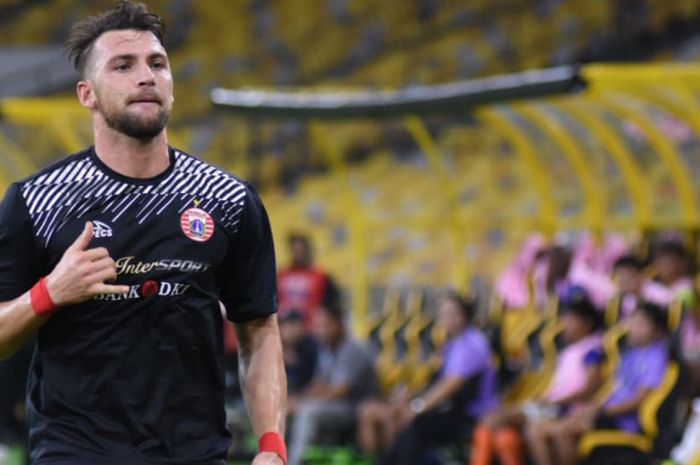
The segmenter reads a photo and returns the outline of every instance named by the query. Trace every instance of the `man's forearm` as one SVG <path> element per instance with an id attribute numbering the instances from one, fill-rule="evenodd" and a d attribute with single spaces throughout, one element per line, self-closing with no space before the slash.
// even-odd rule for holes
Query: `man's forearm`
<path id="1" fill-rule="evenodd" d="M 39 316 L 35 313 L 31 305 L 30 295 L 27 291 L 25 294 L 11 301 L 0 303 L 0 360 L 7 359 L 20 349 L 35 331 L 43 325 L 46 319 Z"/>
<path id="2" fill-rule="evenodd" d="M 425 410 L 432 410 L 451 398 L 455 394 L 465 385 L 466 380 L 456 377 L 447 377 L 449 378 L 444 378 L 427 391 L 421 396 L 425 402 Z"/>
<path id="3" fill-rule="evenodd" d="M 239 357 L 242 388 L 253 427 L 258 436 L 268 432 L 276 432 L 284 436 L 287 385 L 276 315 L 267 318 L 240 325 L 238 331 L 240 342 Z"/>
<path id="4" fill-rule="evenodd" d="M 616 405 L 606 407 L 602 407 L 601 413 L 610 416 L 616 416 L 637 411 L 644 400 L 651 390 L 647 390 L 645 389 L 633 398 L 625 402 L 620 403 Z"/>

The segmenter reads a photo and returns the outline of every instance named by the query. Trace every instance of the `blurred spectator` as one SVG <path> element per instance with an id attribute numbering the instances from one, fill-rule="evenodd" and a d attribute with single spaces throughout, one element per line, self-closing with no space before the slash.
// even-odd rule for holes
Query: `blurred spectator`
<path id="1" fill-rule="evenodd" d="M 676 241 L 667 241 L 661 243 L 657 248 L 654 264 L 657 274 L 657 281 L 670 290 L 674 297 L 682 297 L 692 290 L 692 281 L 690 269 L 690 260 L 688 254 L 683 245 Z"/>
<path id="2" fill-rule="evenodd" d="M 504 271 L 498 279 L 495 286 L 495 291 L 498 296 L 503 302 L 505 308 L 522 308 L 528 305 L 531 300 L 530 292 L 531 282 L 531 275 L 532 269 L 538 257 L 542 252 L 545 247 L 545 240 L 543 236 L 539 234 L 531 234 L 527 239 L 513 261 Z"/>
<path id="3" fill-rule="evenodd" d="M 694 297 L 687 306 L 685 315 L 680 328 L 680 342 L 682 358 L 687 367 L 690 376 L 688 394 L 692 396 L 700 396 L 700 295 L 699 297 L 697 288 L 694 293 Z"/>
<path id="4" fill-rule="evenodd" d="M 645 266 L 643 261 L 635 255 L 623 255 L 616 261 L 613 271 L 613 279 L 616 284 L 618 294 L 620 298 L 619 305 L 619 319 L 623 320 L 629 317 L 633 312 L 639 302 L 644 301 L 653 303 L 662 306 L 666 306 L 670 304 L 673 296 L 660 284 L 649 280 L 645 275 Z"/>
<path id="5" fill-rule="evenodd" d="M 311 442 L 318 439 L 321 434 L 350 432 L 355 423 L 358 402 L 377 394 L 377 382 L 372 359 L 368 350 L 348 334 L 344 321 L 344 314 L 339 305 L 321 306 L 317 316 L 317 336 L 320 343 L 320 350 L 317 369 L 311 384 L 298 395 L 289 397 L 288 402 L 289 410 L 294 416 L 290 433 L 289 465 L 300 465 L 304 451 Z"/>
<path id="6" fill-rule="evenodd" d="M 340 298 L 338 288 L 328 274 L 314 266 L 312 248 L 308 237 L 300 234 L 293 234 L 288 237 L 288 243 L 291 259 L 291 265 L 287 268 L 280 271 L 278 278 L 279 313 L 282 318 L 285 313 L 293 309 L 302 313 L 306 328 L 311 332 L 315 325 L 314 319 L 318 309 L 321 305 L 335 305 Z"/>
<path id="7" fill-rule="evenodd" d="M 615 295 L 615 286 L 610 275 L 616 260 L 630 248 L 622 236 L 615 234 L 607 233 L 604 238 L 585 233 L 573 245 L 573 254 L 568 276 L 569 281 L 575 283 L 585 289 L 590 300 L 598 308 L 605 308 L 610 299 Z"/>
<path id="8" fill-rule="evenodd" d="M 580 289 L 569 301 L 561 302 L 560 313 L 563 340 L 566 344 L 559 355 L 553 377 L 547 389 L 539 399 L 529 400 L 519 405 L 501 408 L 486 417 L 474 433 L 474 444 L 470 465 L 489 465 L 495 454 L 502 465 L 520 465 L 525 463 L 525 453 L 520 434 L 523 430 L 528 430 L 529 444 L 535 457 L 546 454 L 547 437 L 559 418 L 565 417 L 580 408 L 582 404 L 590 399 L 601 380 L 602 348 L 602 339 L 598 330 L 602 324 L 599 312 Z"/>
<path id="9" fill-rule="evenodd" d="M 534 300 L 535 304 L 538 309 L 544 309 L 550 296 L 557 295 L 570 285 L 569 279 L 568 279 L 572 256 L 570 250 L 564 246 L 556 245 L 539 253 L 536 259 L 533 271 L 534 283 Z"/>
<path id="10" fill-rule="evenodd" d="M 632 433 L 639 433 L 641 429 L 638 417 L 639 407 L 655 388 L 659 386 L 667 369 L 670 351 L 667 339 L 667 312 L 661 307 L 647 303 L 641 303 L 628 320 L 628 331 L 626 339 L 627 348 L 623 350 L 620 363 L 615 374 L 615 388 L 609 397 L 601 403 L 591 403 L 558 423 L 551 431 L 551 447 L 549 461 L 538 462 L 538 465 L 556 462 L 560 465 L 575 465 L 577 461 L 577 442 L 580 435 L 594 428 L 617 429 Z"/>
<path id="11" fill-rule="evenodd" d="M 655 264 L 658 282 L 665 287 L 669 299 L 678 300 L 683 304 L 685 310 L 680 329 L 680 349 L 682 357 L 689 368 L 690 379 L 689 392 L 692 396 L 700 391 L 700 305 L 692 278 L 690 255 L 679 241 L 667 241 L 661 243 L 656 254 Z"/>
<path id="12" fill-rule="evenodd" d="M 304 316 L 298 311 L 292 310 L 284 314 L 280 320 L 280 329 L 285 365 L 287 376 L 288 391 L 290 395 L 298 394 L 306 388 L 312 380 L 317 364 L 319 350 L 317 342 L 304 326 Z"/>
<path id="13" fill-rule="evenodd" d="M 403 406 L 403 418 L 405 426 L 390 449 L 378 462 L 383 465 L 418 465 L 422 463 L 423 453 L 432 446 L 460 444 L 471 427 L 484 415 L 492 411 L 499 404 L 496 374 L 490 345 L 485 335 L 471 324 L 476 305 L 454 294 L 447 294 L 438 305 L 437 324 L 447 332 L 447 342 L 443 350 L 443 366 L 435 382 L 426 391 Z"/>
<path id="14" fill-rule="evenodd" d="M 358 413 L 358 426 L 357 431 L 359 448 L 365 456 L 373 456 L 393 444 L 404 420 L 403 415 L 405 411 L 405 406 L 410 403 L 413 393 L 406 385 L 400 385 L 385 399 L 374 399 L 365 401 L 360 405 Z"/>

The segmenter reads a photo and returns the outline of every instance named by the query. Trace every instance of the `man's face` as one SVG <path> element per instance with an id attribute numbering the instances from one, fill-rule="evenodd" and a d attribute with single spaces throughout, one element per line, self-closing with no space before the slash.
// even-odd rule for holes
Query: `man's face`
<path id="1" fill-rule="evenodd" d="M 151 32 L 131 30 L 106 31 L 95 41 L 87 58 L 85 79 L 78 84 L 78 91 L 81 103 L 101 116 L 110 128 L 135 139 L 149 140 L 160 134 L 165 127 L 172 108 L 173 98 L 173 83 L 166 52 L 156 37 Z"/>
<path id="2" fill-rule="evenodd" d="M 324 344 L 331 346 L 335 345 L 342 337 L 342 330 L 343 332 L 342 324 L 330 316 L 324 311 L 319 311 L 315 320 L 315 332 L 318 339 L 320 341 Z"/>
<path id="3" fill-rule="evenodd" d="M 639 311 L 635 311 L 629 318 L 627 323 L 628 331 L 627 338 L 630 345 L 634 347 L 641 347 L 647 345 L 653 341 L 658 334 L 658 332 L 652 320 L 645 314 Z"/>
<path id="4" fill-rule="evenodd" d="M 591 332 L 590 325 L 586 319 L 570 311 L 567 311 L 561 315 L 560 319 L 563 329 L 562 333 L 565 340 L 570 343 L 579 341 L 581 339 Z"/>
<path id="5" fill-rule="evenodd" d="M 619 291 L 624 294 L 639 294 L 641 290 L 643 282 L 643 276 L 640 271 L 633 267 L 618 267 L 614 272 L 614 279 L 618 286 Z"/>
<path id="6" fill-rule="evenodd" d="M 671 253 L 662 253 L 657 258 L 655 262 L 660 280 L 666 284 L 673 284 L 673 281 L 685 273 L 685 263 L 683 258 Z"/>
<path id="7" fill-rule="evenodd" d="M 304 240 L 296 239 L 289 242 L 290 249 L 290 253 L 293 265 L 299 267 L 309 266 L 311 259 L 308 245 Z"/>
<path id="8" fill-rule="evenodd" d="M 460 333 L 465 328 L 467 323 L 457 302 L 449 298 L 442 298 L 439 302 L 437 310 L 437 317 L 436 322 L 439 327 L 446 331 L 449 337 Z"/>
<path id="9" fill-rule="evenodd" d="M 306 334 L 306 332 L 303 321 L 299 320 L 281 321 L 280 328 L 280 333 L 282 342 L 285 347 L 294 347 L 303 339 Z"/>

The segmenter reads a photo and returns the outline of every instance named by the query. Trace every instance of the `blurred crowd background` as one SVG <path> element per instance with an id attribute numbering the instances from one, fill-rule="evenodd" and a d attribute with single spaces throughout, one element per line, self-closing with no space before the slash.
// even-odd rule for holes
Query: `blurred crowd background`
<path id="1" fill-rule="evenodd" d="M 698 277 L 700 207 L 700 0 L 239 0 L 231 1 L 151 0 L 148 5 L 167 20 L 167 42 L 176 86 L 176 103 L 169 131 L 171 143 L 253 182 L 271 216 L 279 263 L 280 319 L 290 386 L 290 464 L 490 464 L 657 463 L 700 464 L 700 445 L 700 353 L 700 281 Z M 89 116 L 74 99 L 75 75 L 62 54 L 62 43 L 75 20 L 110 7 L 112 0 L 0 0 L 0 187 L 91 143 Z M 339 93 L 420 89 L 460 81 L 480 79 L 569 65 L 580 81 L 573 92 L 457 108 L 445 114 L 323 118 L 252 116 L 213 107 L 209 92 L 215 88 Z M 22 395 L 31 346 L 0 366 L 0 464 L 24 461 Z M 244 464 L 255 446 L 237 386 L 235 337 L 227 327 L 229 418 L 235 439 L 230 460 Z"/>

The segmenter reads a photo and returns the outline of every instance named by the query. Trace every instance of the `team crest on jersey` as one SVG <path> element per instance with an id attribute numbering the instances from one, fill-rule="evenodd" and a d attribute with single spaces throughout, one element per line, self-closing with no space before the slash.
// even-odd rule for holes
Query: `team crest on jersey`
<path id="1" fill-rule="evenodd" d="M 181 227 L 183 232 L 188 238 L 198 242 L 204 242 L 210 239 L 214 233 L 215 225 L 211 215 L 205 211 L 199 208 L 189 208 L 181 215 Z"/>

